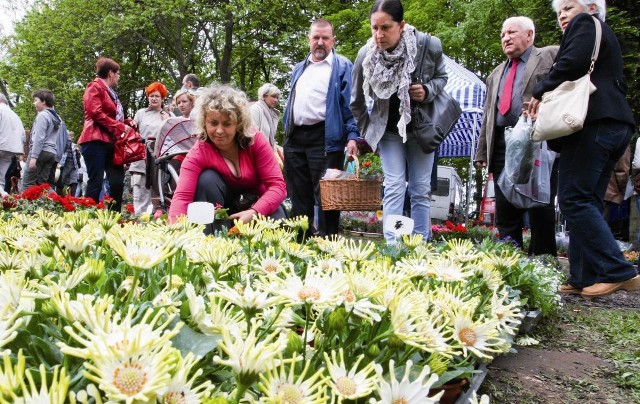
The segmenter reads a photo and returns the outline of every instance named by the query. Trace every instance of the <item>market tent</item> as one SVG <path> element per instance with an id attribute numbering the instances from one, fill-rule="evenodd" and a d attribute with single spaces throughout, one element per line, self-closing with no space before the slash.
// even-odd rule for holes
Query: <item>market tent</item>
<path id="1" fill-rule="evenodd" d="M 451 59 L 447 56 L 443 55 L 448 76 L 448 81 L 444 89 L 458 101 L 463 112 L 457 123 L 438 150 L 438 157 L 461 157 L 474 156 L 482 122 L 484 104 L 486 96 L 486 85 L 473 73 Z"/>

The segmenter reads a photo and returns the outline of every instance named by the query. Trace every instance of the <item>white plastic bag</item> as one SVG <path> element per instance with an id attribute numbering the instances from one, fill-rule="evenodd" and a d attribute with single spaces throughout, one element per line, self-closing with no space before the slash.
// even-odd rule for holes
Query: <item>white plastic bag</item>
<path id="1" fill-rule="evenodd" d="M 532 126 L 530 118 L 521 116 L 515 127 L 505 129 L 505 141 L 506 145 L 505 156 L 505 166 L 498 180 L 498 185 L 508 201 L 516 207 L 525 209 L 543 206 L 549 203 L 551 192 L 550 181 L 552 166 L 557 153 L 548 150 L 546 142 L 531 142 L 530 137 Z"/>
<path id="2" fill-rule="evenodd" d="M 509 127 L 505 129 L 504 138 L 505 136 L 505 165 L 503 170 L 513 184 L 522 184 L 529 182 L 534 165 L 534 156 L 535 144 L 530 139 L 530 133 L 534 129 L 530 118 L 521 115 L 517 123 L 513 128 Z"/>

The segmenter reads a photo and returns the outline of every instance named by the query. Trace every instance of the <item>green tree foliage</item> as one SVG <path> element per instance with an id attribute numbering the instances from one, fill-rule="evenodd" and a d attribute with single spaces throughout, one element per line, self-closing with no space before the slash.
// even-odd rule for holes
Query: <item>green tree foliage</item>
<path id="1" fill-rule="evenodd" d="M 105 2 L 92 2 L 81 0 L 35 0 L 23 19 L 17 24 L 13 35 L 2 38 L 0 48 L 6 52 L 0 63 L 0 91 L 10 96 L 24 122 L 31 123 L 35 115 L 29 93 L 38 88 L 50 88 L 57 96 L 57 107 L 71 128 L 78 133 L 81 129 L 83 112 L 81 97 L 87 82 L 93 79 L 96 59 L 103 54 L 121 63 L 122 76 L 118 91 L 129 114 L 147 104 L 142 89 L 152 81 L 162 81 L 172 91 L 178 88 L 184 75 L 191 72 L 198 74 L 204 84 L 215 82 L 231 82 L 247 92 L 250 98 L 255 98 L 257 88 L 264 82 L 272 82 L 287 93 L 291 68 L 308 53 L 307 31 L 313 18 L 323 17 L 333 22 L 337 39 L 336 48 L 342 54 L 354 60 L 358 50 L 370 36 L 369 13 L 372 2 L 360 0 L 327 0 L 320 2 L 281 0 L 116 0 Z M 558 44 L 561 36 L 549 0 L 405 0 L 405 20 L 417 28 L 440 37 L 446 53 L 484 79 L 504 59 L 498 35 L 504 18 L 515 15 L 527 15 L 533 19 L 537 26 L 536 46 Z M 640 111 L 639 85 L 635 79 L 640 71 L 640 47 L 638 21 L 640 7 L 635 0 L 611 0 L 607 20 L 619 37 L 623 49 L 630 102 L 636 114 Z M 15 4 L 24 5 L 25 0 L 16 0 Z"/>

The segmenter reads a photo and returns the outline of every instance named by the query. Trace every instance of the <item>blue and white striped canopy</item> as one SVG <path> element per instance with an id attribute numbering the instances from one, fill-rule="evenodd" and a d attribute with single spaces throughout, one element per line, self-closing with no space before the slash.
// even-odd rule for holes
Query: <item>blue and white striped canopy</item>
<path id="1" fill-rule="evenodd" d="M 448 81 L 444 90 L 453 96 L 459 103 L 463 112 L 460 118 L 451 132 L 439 148 L 438 157 L 451 157 L 472 156 L 475 152 L 482 122 L 483 111 L 486 95 L 486 85 L 474 74 L 445 55 L 443 55 L 448 76 Z"/>

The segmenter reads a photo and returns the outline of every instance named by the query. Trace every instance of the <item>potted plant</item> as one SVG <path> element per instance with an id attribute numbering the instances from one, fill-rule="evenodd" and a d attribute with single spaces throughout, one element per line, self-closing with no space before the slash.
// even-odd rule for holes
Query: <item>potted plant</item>
<path id="1" fill-rule="evenodd" d="M 226 232 L 234 226 L 234 220 L 229 218 L 228 209 L 219 204 L 215 204 L 215 210 L 214 221 L 212 225 L 214 232 Z"/>

